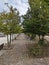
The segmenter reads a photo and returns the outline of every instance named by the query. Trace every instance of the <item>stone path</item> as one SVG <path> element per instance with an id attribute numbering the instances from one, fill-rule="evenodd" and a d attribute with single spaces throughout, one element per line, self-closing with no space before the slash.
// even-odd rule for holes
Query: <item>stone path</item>
<path id="1" fill-rule="evenodd" d="M 29 58 L 27 53 L 26 52 L 27 50 L 26 45 L 28 41 L 28 39 L 27 41 L 24 34 L 22 34 L 18 36 L 17 40 L 14 40 L 12 44 L 14 44 L 14 45 L 13 49 L 9 50 L 6 50 L 5 54 L 4 52 L 3 55 L 0 56 L 0 65 L 49 65 L 49 58 Z"/>
<path id="2" fill-rule="evenodd" d="M 6 52 L 5 50 L 0 50 L 0 56 Z"/>

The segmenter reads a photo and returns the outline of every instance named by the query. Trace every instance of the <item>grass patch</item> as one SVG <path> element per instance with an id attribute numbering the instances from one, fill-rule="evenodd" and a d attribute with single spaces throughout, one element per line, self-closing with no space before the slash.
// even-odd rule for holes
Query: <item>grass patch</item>
<path id="1" fill-rule="evenodd" d="M 26 46 L 28 50 L 28 53 L 29 57 L 38 57 L 36 58 L 45 57 L 49 57 L 49 43 L 45 44 L 43 46 L 38 44 L 27 44 Z"/>

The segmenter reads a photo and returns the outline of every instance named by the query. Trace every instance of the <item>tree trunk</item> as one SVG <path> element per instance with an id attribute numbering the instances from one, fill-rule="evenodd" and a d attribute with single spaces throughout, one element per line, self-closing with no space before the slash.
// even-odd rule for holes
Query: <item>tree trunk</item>
<path id="1" fill-rule="evenodd" d="M 44 36 L 42 36 L 42 43 L 41 43 L 43 46 L 44 42 Z"/>
<path id="2" fill-rule="evenodd" d="M 10 36 L 10 41 L 8 43 L 8 47 L 12 46 L 11 45 L 11 33 Z"/>
<path id="3" fill-rule="evenodd" d="M 7 42 L 9 48 L 10 46 L 9 40 L 8 37 L 8 33 L 7 36 Z"/>
<path id="4" fill-rule="evenodd" d="M 7 36 L 7 44 L 9 42 L 8 37 L 8 33 Z"/>
<path id="5" fill-rule="evenodd" d="M 42 36 L 42 40 L 44 41 L 44 36 Z"/>
<path id="6" fill-rule="evenodd" d="M 10 34 L 10 45 L 11 43 L 11 32 Z"/>
<path id="7" fill-rule="evenodd" d="M 13 33 L 12 35 L 12 42 L 13 40 Z"/>
<path id="8" fill-rule="evenodd" d="M 39 41 L 40 39 L 40 34 L 39 36 Z"/>

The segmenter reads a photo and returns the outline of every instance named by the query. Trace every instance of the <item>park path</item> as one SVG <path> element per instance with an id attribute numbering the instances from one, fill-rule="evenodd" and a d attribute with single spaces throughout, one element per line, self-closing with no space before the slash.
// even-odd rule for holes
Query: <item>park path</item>
<path id="1" fill-rule="evenodd" d="M 49 65 L 49 58 L 29 58 L 27 53 L 26 52 L 27 50 L 26 45 L 28 41 L 26 38 L 27 37 L 23 34 L 20 34 L 17 38 L 17 40 L 15 40 L 12 42 L 13 46 L 13 49 L 9 50 L 5 50 L 7 51 L 1 56 L 0 57 L 0 65 Z"/>
<path id="2" fill-rule="evenodd" d="M 19 65 L 17 64 L 21 62 L 20 61 L 25 59 L 27 55 L 26 52 L 26 45 L 25 45 L 27 42 L 24 34 L 20 34 L 17 38 L 17 39 L 12 42 L 13 46 L 13 49 L 9 50 L 6 50 L 5 54 L 4 52 L 2 56 L 0 56 L 0 65 Z"/>

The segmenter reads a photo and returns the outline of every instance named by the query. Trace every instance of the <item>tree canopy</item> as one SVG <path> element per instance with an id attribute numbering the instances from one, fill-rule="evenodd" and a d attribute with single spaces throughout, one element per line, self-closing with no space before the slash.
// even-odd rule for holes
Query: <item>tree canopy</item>
<path id="1" fill-rule="evenodd" d="M 44 0 L 29 0 L 30 9 L 28 9 L 28 11 L 26 15 L 24 17 L 23 15 L 24 21 L 23 23 L 24 31 L 28 33 L 37 34 L 39 37 L 41 35 L 43 37 L 48 34 L 49 34 L 49 7 L 46 1 Z"/>

